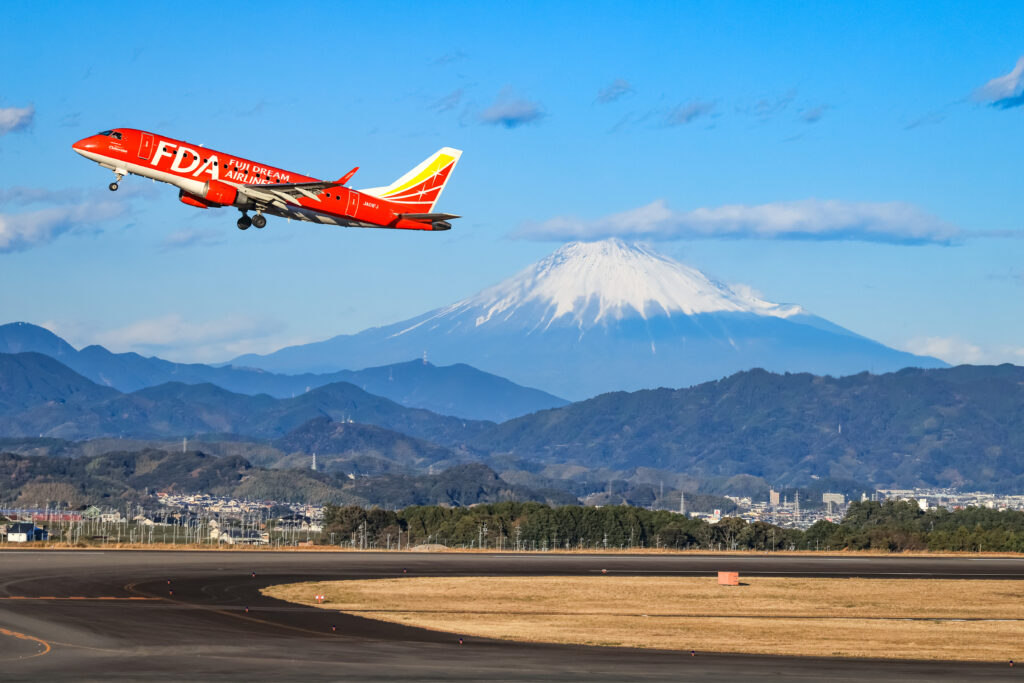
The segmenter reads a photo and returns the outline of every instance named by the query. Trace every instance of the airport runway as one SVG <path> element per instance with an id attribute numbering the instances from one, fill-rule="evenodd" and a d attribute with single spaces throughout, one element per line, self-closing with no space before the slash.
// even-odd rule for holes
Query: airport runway
<path id="1" fill-rule="evenodd" d="M 456 636 L 383 623 L 264 598 L 257 591 L 267 585 L 297 581 L 375 578 L 408 576 L 539 575 L 598 574 L 603 568 L 615 574 L 710 575 L 719 570 L 734 570 L 748 576 L 903 577 L 1024 579 L 1024 559 L 966 558 L 592 555 L 238 552 L 38 551 L 0 551 L 0 680 L 145 680 L 560 681 L 716 681 L 761 680 L 912 681 L 961 680 L 987 681 L 1024 679 L 1024 668 L 1008 668 L 1008 664 L 898 662 L 708 654 L 514 643 L 470 638 L 460 647 Z"/>

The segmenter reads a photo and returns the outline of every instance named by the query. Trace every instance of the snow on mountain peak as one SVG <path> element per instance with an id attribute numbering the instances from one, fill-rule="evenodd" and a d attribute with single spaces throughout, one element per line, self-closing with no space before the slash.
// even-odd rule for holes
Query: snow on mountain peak
<path id="1" fill-rule="evenodd" d="M 571 322 L 583 329 L 605 322 L 636 316 L 646 319 L 654 316 L 680 314 L 688 315 L 719 312 L 751 313 L 759 315 L 786 318 L 803 312 L 800 307 L 773 303 L 760 299 L 744 286 L 733 289 L 709 278 L 699 271 L 638 244 L 627 244 L 616 238 L 600 241 L 567 243 L 544 259 L 499 284 L 441 310 L 429 320 L 472 317 L 472 325 L 479 326 L 492 322 L 516 320 L 534 329 L 543 329 L 557 322 Z M 426 319 L 413 327 L 430 322 Z"/>

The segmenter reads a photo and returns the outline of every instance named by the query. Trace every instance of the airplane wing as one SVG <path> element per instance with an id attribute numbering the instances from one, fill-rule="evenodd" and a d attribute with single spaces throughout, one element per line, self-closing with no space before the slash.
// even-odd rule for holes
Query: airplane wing
<path id="1" fill-rule="evenodd" d="M 298 205 L 297 199 L 304 197 L 318 202 L 321 201 L 317 194 L 329 188 L 343 186 L 349 181 L 358 169 L 358 166 L 336 181 L 317 181 L 298 183 L 257 184 L 245 184 L 238 187 L 239 191 L 257 201 L 278 205 L 282 208 L 286 208 L 288 204 Z"/>

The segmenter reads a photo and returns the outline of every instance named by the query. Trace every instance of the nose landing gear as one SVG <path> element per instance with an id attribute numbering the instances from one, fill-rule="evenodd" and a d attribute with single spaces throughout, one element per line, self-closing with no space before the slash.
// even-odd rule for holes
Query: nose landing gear
<path id="1" fill-rule="evenodd" d="M 123 178 L 123 174 L 119 173 L 115 173 L 115 181 L 108 185 L 108 189 L 111 191 L 117 191 L 119 187 L 118 182 Z"/>

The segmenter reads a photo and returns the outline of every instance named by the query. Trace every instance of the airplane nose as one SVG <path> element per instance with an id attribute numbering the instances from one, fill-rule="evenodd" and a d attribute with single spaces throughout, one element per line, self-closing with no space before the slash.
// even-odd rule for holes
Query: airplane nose
<path id="1" fill-rule="evenodd" d="M 85 138 L 76 142 L 72 146 L 73 150 L 80 154 L 96 149 L 97 145 L 91 138 Z"/>

